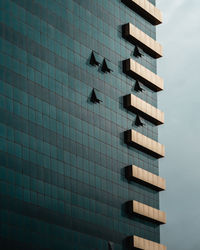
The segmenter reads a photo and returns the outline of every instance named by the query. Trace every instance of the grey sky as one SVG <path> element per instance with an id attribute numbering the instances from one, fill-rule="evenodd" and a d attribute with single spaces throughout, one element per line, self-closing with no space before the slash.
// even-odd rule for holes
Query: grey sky
<path id="1" fill-rule="evenodd" d="M 167 225 L 161 227 L 161 241 L 168 246 L 168 250 L 200 250 L 200 142 L 200 44 L 200 0 L 157 0 L 157 7 L 162 10 L 164 17 L 164 23 L 157 27 L 157 40 L 164 46 L 164 57 L 158 60 L 158 74 L 164 78 L 165 82 L 165 91 L 159 94 L 159 108 L 165 112 L 165 125 L 159 127 L 159 139 L 166 147 L 166 158 L 160 160 L 160 174 L 167 179 L 167 190 L 161 194 L 161 209 L 167 211 Z"/>

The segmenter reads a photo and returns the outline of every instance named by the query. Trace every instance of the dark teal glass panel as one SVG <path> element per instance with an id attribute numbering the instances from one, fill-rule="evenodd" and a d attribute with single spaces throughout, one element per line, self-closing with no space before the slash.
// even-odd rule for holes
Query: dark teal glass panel
<path id="1" fill-rule="evenodd" d="M 134 199 L 159 209 L 159 196 L 157 192 L 136 183 L 128 183 L 124 175 L 124 168 L 128 165 L 134 164 L 158 175 L 158 161 L 152 157 L 135 149 L 126 147 L 123 137 L 123 131 L 133 128 L 154 140 L 158 139 L 157 127 L 145 120 L 145 127 L 135 127 L 134 122 L 136 115 L 126 111 L 123 107 L 123 96 L 132 92 L 157 108 L 157 94 L 144 86 L 145 91 L 141 93 L 134 92 L 135 80 L 128 77 L 122 72 L 122 61 L 130 57 L 149 69 L 156 74 L 156 60 L 145 54 L 141 59 L 133 56 L 134 46 L 122 38 L 121 25 L 131 22 L 151 37 L 156 39 L 156 28 L 117 0 L 94 0 L 29 0 L 1 0 L 0 5 L 0 82 L 0 214 L 1 218 L 0 240 L 5 249 L 50 249 L 99 250 L 108 249 L 108 241 L 113 242 L 115 250 L 125 249 L 124 240 L 127 236 L 135 234 L 148 239 L 159 242 L 160 238 L 159 226 L 140 218 L 129 218 L 125 208 L 126 201 Z M 102 103 L 98 104 L 91 103 L 90 98 L 93 88 L 97 90 Z M 89 64 L 92 49 L 98 54 L 99 66 L 95 67 Z M 104 57 L 112 71 L 106 74 L 100 70 Z"/>

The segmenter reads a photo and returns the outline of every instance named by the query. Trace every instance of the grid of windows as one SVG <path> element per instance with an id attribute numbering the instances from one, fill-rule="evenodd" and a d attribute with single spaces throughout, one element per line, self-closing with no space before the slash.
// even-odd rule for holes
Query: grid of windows
<path id="1" fill-rule="evenodd" d="M 122 25 L 130 22 L 156 40 L 156 28 L 117 0 L 85 0 L 30 0 L 2 0 L 0 4 L 0 57 L 0 162 L 0 212 L 2 224 L 0 231 L 0 237 L 6 246 L 8 238 L 10 247 L 24 249 L 34 244 L 39 249 L 106 249 L 108 240 L 113 242 L 116 250 L 124 249 L 123 241 L 127 236 L 135 234 L 150 240 L 159 242 L 159 226 L 140 218 L 130 219 L 125 210 L 126 201 L 135 200 L 159 209 L 159 196 L 156 191 L 137 183 L 128 183 L 125 177 L 124 168 L 133 164 L 158 175 L 158 160 L 133 148 L 125 146 L 123 132 L 132 128 L 154 140 L 158 139 L 157 127 L 150 122 L 144 121 L 146 126 L 140 127 L 135 126 L 136 115 L 123 109 L 123 96 L 132 93 L 157 108 L 157 94 L 143 85 L 145 92 L 134 92 L 135 80 L 122 73 L 122 61 L 131 57 L 156 74 L 156 60 L 146 54 L 140 58 L 133 57 L 134 46 L 122 38 Z M 94 67 L 89 64 L 92 49 L 98 53 L 101 65 L 104 58 L 108 58 L 113 71 L 108 75 L 100 71 L 100 67 Z M 94 104 L 89 101 L 93 87 L 98 90 L 102 103 Z"/>

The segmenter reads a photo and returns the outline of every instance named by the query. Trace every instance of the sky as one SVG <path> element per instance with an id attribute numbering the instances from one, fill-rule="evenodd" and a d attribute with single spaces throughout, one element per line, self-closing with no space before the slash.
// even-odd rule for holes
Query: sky
<path id="1" fill-rule="evenodd" d="M 200 0 L 157 0 L 157 6 L 163 13 L 164 20 L 162 25 L 157 26 L 157 40 L 163 45 L 164 51 L 164 57 L 158 60 L 158 75 L 164 78 L 165 85 L 165 89 L 158 94 L 159 98 L 158 105 L 159 109 L 165 112 L 165 124 L 159 127 L 159 141 L 166 146 L 166 157 L 160 160 L 160 175 L 166 179 L 167 183 L 167 190 L 160 194 L 161 200 L 161 204 L 160 208 L 167 213 L 167 224 L 161 227 L 161 242 L 166 245 L 168 250 L 200 250 Z"/>

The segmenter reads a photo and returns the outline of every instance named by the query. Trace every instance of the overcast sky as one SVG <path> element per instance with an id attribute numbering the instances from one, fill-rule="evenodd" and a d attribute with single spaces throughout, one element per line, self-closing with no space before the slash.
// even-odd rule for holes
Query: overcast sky
<path id="1" fill-rule="evenodd" d="M 159 94 L 159 108 L 165 112 L 165 125 L 159 127 L 159 141 L 166 145 L 166 157 L 160 160 L 160 175 L 166 178 L 167 182 L 167 190 L 161 193 L 161 209 L 167 212 L 167 224 L 161 227 L 161 239 L 162 243 L 166 244 L 169 250 L 200 250 L 200 0 L 157 0 L 157 7 L 162 10 L 164 17 L 163 25 L 157 26 L 157 40 L 164 46 L 164 57 L 158 60 L 158 74 L 165 79 L 165 90 Z"/>

